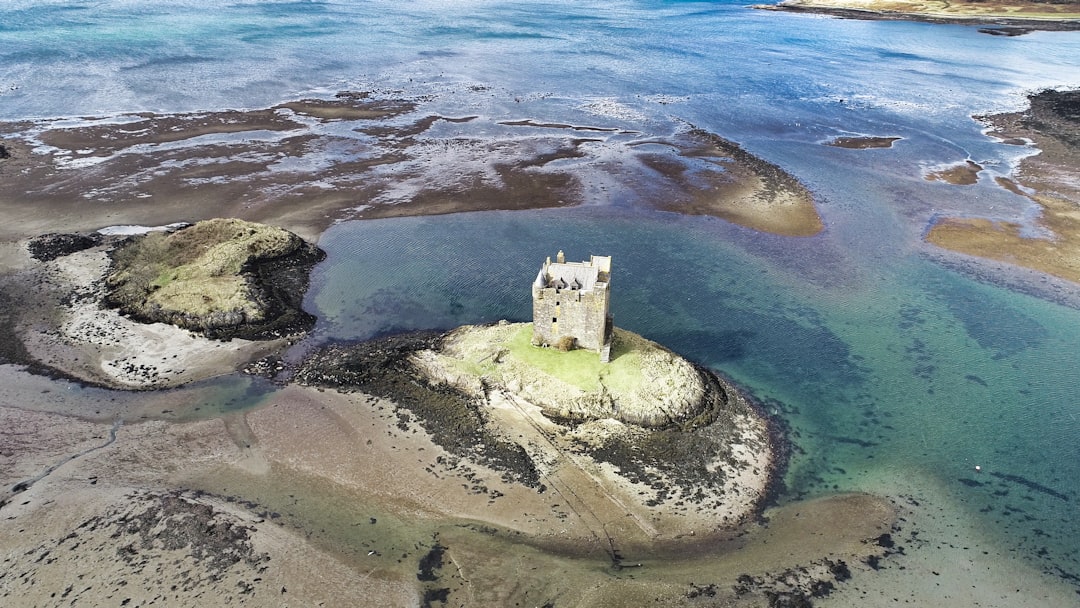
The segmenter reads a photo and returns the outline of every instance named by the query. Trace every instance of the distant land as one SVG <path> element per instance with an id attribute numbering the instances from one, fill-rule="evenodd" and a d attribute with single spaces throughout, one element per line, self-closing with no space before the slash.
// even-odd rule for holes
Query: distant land
<path id="1" fill-rule="evenodd" d="M 775 5 L 755 5 L 758 9 L 826 14 L 844 18 L 861 19 L 902 20 L 1006 26 L 1002 28 L 987 28 L 984 33 L 999 35 L 1019 35 L 1035 30 L 1080 30 L 1080 2 L 1073 0 L 986 0 L 937 1 L 933 0 L 785 0 Z"/>

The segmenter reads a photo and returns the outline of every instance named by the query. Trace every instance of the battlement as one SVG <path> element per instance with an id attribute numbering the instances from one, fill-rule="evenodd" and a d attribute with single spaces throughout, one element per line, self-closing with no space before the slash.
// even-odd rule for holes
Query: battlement
<path id="1" fill-rule="evenodd" d="M 606 353 L 610 353 L 612 319 L 609 313 L 611 257 L 592 255 L 589 261 L 566 263 L 564 253 L 560 250 L 554 263 L 547 257 L 532 285 L 534 328 L 534 343 L 540 345 L 588 349 L 600 353 L 603 361 L 607 361 Z"/>

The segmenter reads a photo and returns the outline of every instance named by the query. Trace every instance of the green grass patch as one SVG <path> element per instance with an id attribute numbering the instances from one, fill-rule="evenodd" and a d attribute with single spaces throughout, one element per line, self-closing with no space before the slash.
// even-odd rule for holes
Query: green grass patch
<path id="1" fill-rule="evenodd" d="M 565 352 L 555 349 L 535 346 L 531 344 L 533 333 L 532 324 L 526 324 L 506 343 L 510 356 L 564 382 L 590 392 L 599 390 L 601 381 L 613 393 L 627 393 L 638 390 L 642 381 L 641 359 L 636 346 L 632 341 L 617 339 L 612 351 L 612 362 L 602 364 L 597 353 L 581 349 Z"/>
<path id="2" fill-rule="evenodd" d="M 252 319 L 260 319 L 262 312 L 257 303 L 252 302 L 242 270 L 250 262 L 282 256 L 296 249 L 301 243 L 298 237 L 282 229 L 233 219 L 216 219 L 202 222 L 170 234 L 150 233 L 117 250 L 114 256 L 113 274 L 108 278 L 112 301 L 130 310 L 148 307 L 184 314 L 203 315 L 218 311 L 242 311 Z"/>

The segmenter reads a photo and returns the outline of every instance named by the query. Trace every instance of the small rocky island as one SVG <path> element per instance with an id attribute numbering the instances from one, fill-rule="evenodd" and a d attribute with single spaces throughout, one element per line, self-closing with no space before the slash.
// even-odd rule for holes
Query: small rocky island
<path id="1" fill-rule="evenodd" d="M 319 250 L 295 234 L 280 228 L 234 219 L 212 219 L 170 232 L 154 231 L 126 241 L 111 253 L 112 263 L 106 282 L 105 304 L 136 320 L 146 323 L 163 322 L 204 334 L 208 337 L 260 339 L 304 331 L 312 326 L 315 319 L 300 308 L 300 300 L 306 288 L 306 271 L 324 256 Z"/>
<path id="2" fill-rule="evenodd" d="M 123 389 L 154 389 L 179 385 L 234 370 L 254 359 L 276 353 L 310 329 L 316 319 L 300 308 L 310 269 L 325 255 L 315 246 L 284 229 L 236 219 L 211 219 L 192 224 L 177 224 L 158 228 L 122 227 L 85 234 L 47 234 L 28 240 L 27 251 L 37 263 L 29 265 L 21 282 L 29 287 L 19 307 L 18 333 L 25 352 L 16 353 L 18 361 L 51 375 L 70 377 L 87 383 Z M 30 301 L 48 303 L 52 306 L 30 306 Z"/>
<path id="3" fill-rule="evenodd" d="M 615 328 L 609 311 L 611 259 L 595 255 L 587 262 L 567 263 L 560 251 L 556 262 L 546 261 L 533 284 L 534 322 L 461 327 L 446 333 L 416 333 L 383 338 L 352 345 L 331 345 L 313 353 L 300 367 L 294 379 L 302 384 L 361 392 L 386 398 L 396 404 L 403 425 L 417 421 L 438 445 L 452 454 L 501 473 L 504 481 L 520 483 L 542 493 L 553 488 L 579 513 L 589 513 L 575 537 L 613 547 L 639 546 L 692 533 L 726 530 L 759 514 L 786 459 L 782 437 L 764 414 L 729 382 L 635 333 Z"/>

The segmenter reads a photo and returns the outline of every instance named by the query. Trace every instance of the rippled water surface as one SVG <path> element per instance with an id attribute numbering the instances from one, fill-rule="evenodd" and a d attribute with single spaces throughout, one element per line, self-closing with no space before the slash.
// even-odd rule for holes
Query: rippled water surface
<path id="1" fill-rule="evenodd" d="M 796 457 L 787 482 L 792 496 L 877 488 L 875 477 L 906 470 L 944 486 L 972 517 L 1009 547 L 1034 559 L 1073 568 L 1080 529 L 1069 513 L 1080 496 L 1080 454 L 1073 438 L 1080 429 L 1075 397 L 1076 345 L 1080 339 L 1077 311 L 970 280 L 916 257 L 865 268 L 861 279 L 835 286 L 806 284 L 783 256 L 753 255 L 720 237 L 728 230 L 718 220 L 580 210 L 482 214 L 346 223 L 326 232 L 321 245 L 332 255 L 316 272 L 308 306 L 321 314 L 316 338 L 364 338 L 390 331 L 451 327 L 464 323 L 529 320 L 528 280 L 545 256 L 561 246 L 573 259 L 597 250 L 613 256 L 613 307 L 616 323 L 733 376 L 793 422 L 804 455 Z"/>
<path id="2" fill-rule="evenodd" d="M 0 6 L 0 119 L 265 107 L 285 100 L 348 89 L 422 100 L 426 111 L 445 115 L 558 122 L 649 131 L 659 125 L 694 125 L 729 138 L 792 173 L 814 190 L 827 230 L 814 238 L 794 239 L 757 233 L 715 220 L 634 210 L 596 191 L 585 208 L 537 212 L 491 213 L 339 224 L 321 239 L 331 257 L 317 269 L 307 305 L 321 316 L 315 340 L 364 338 L 393 331 L 528 317 L 528 284 L 544 257 L 564 248 L 570 258 L 612 254 L 615 322 L 737 378 L 793 424 L 801 450 L 788 475 L 790 496 L 845 490 L 885 491 L 882 480 L 907 477 L 945 494 L 965 519 L 988 534 L 987 551 L 1010 554 L 1061 577 L 1080 575 L 1080 526 L 1072 515 L 1080 498 L 1080 406 L 1076 397 L 1080 312 L 961 275 L 932 260 L 919 237 L 935 213 L 1026 214 L 1027 202 L 983 181 L 967 189 L 927 183 L 923 170 L 970 158 L 1000 175 L 1028 151 L 988 139 L 972 115 L 1022 108 L 1026 93 L 1047 86 L 1076 86 L 1080 36 L 1073 33 L 1037 33 L 1015 38 L 979 34 L 975 28 L 912 23 L 847 21 L 749 10 L 737 2 L 496 2 L 167 2 L 140 0 L 107 3 L 15 1 Z M 838 134 L 902 137 L 890 150 L 848 150 L 820 145 Z M 470 137 L 498 137 L 457 124 L 451 127 Z"/>

